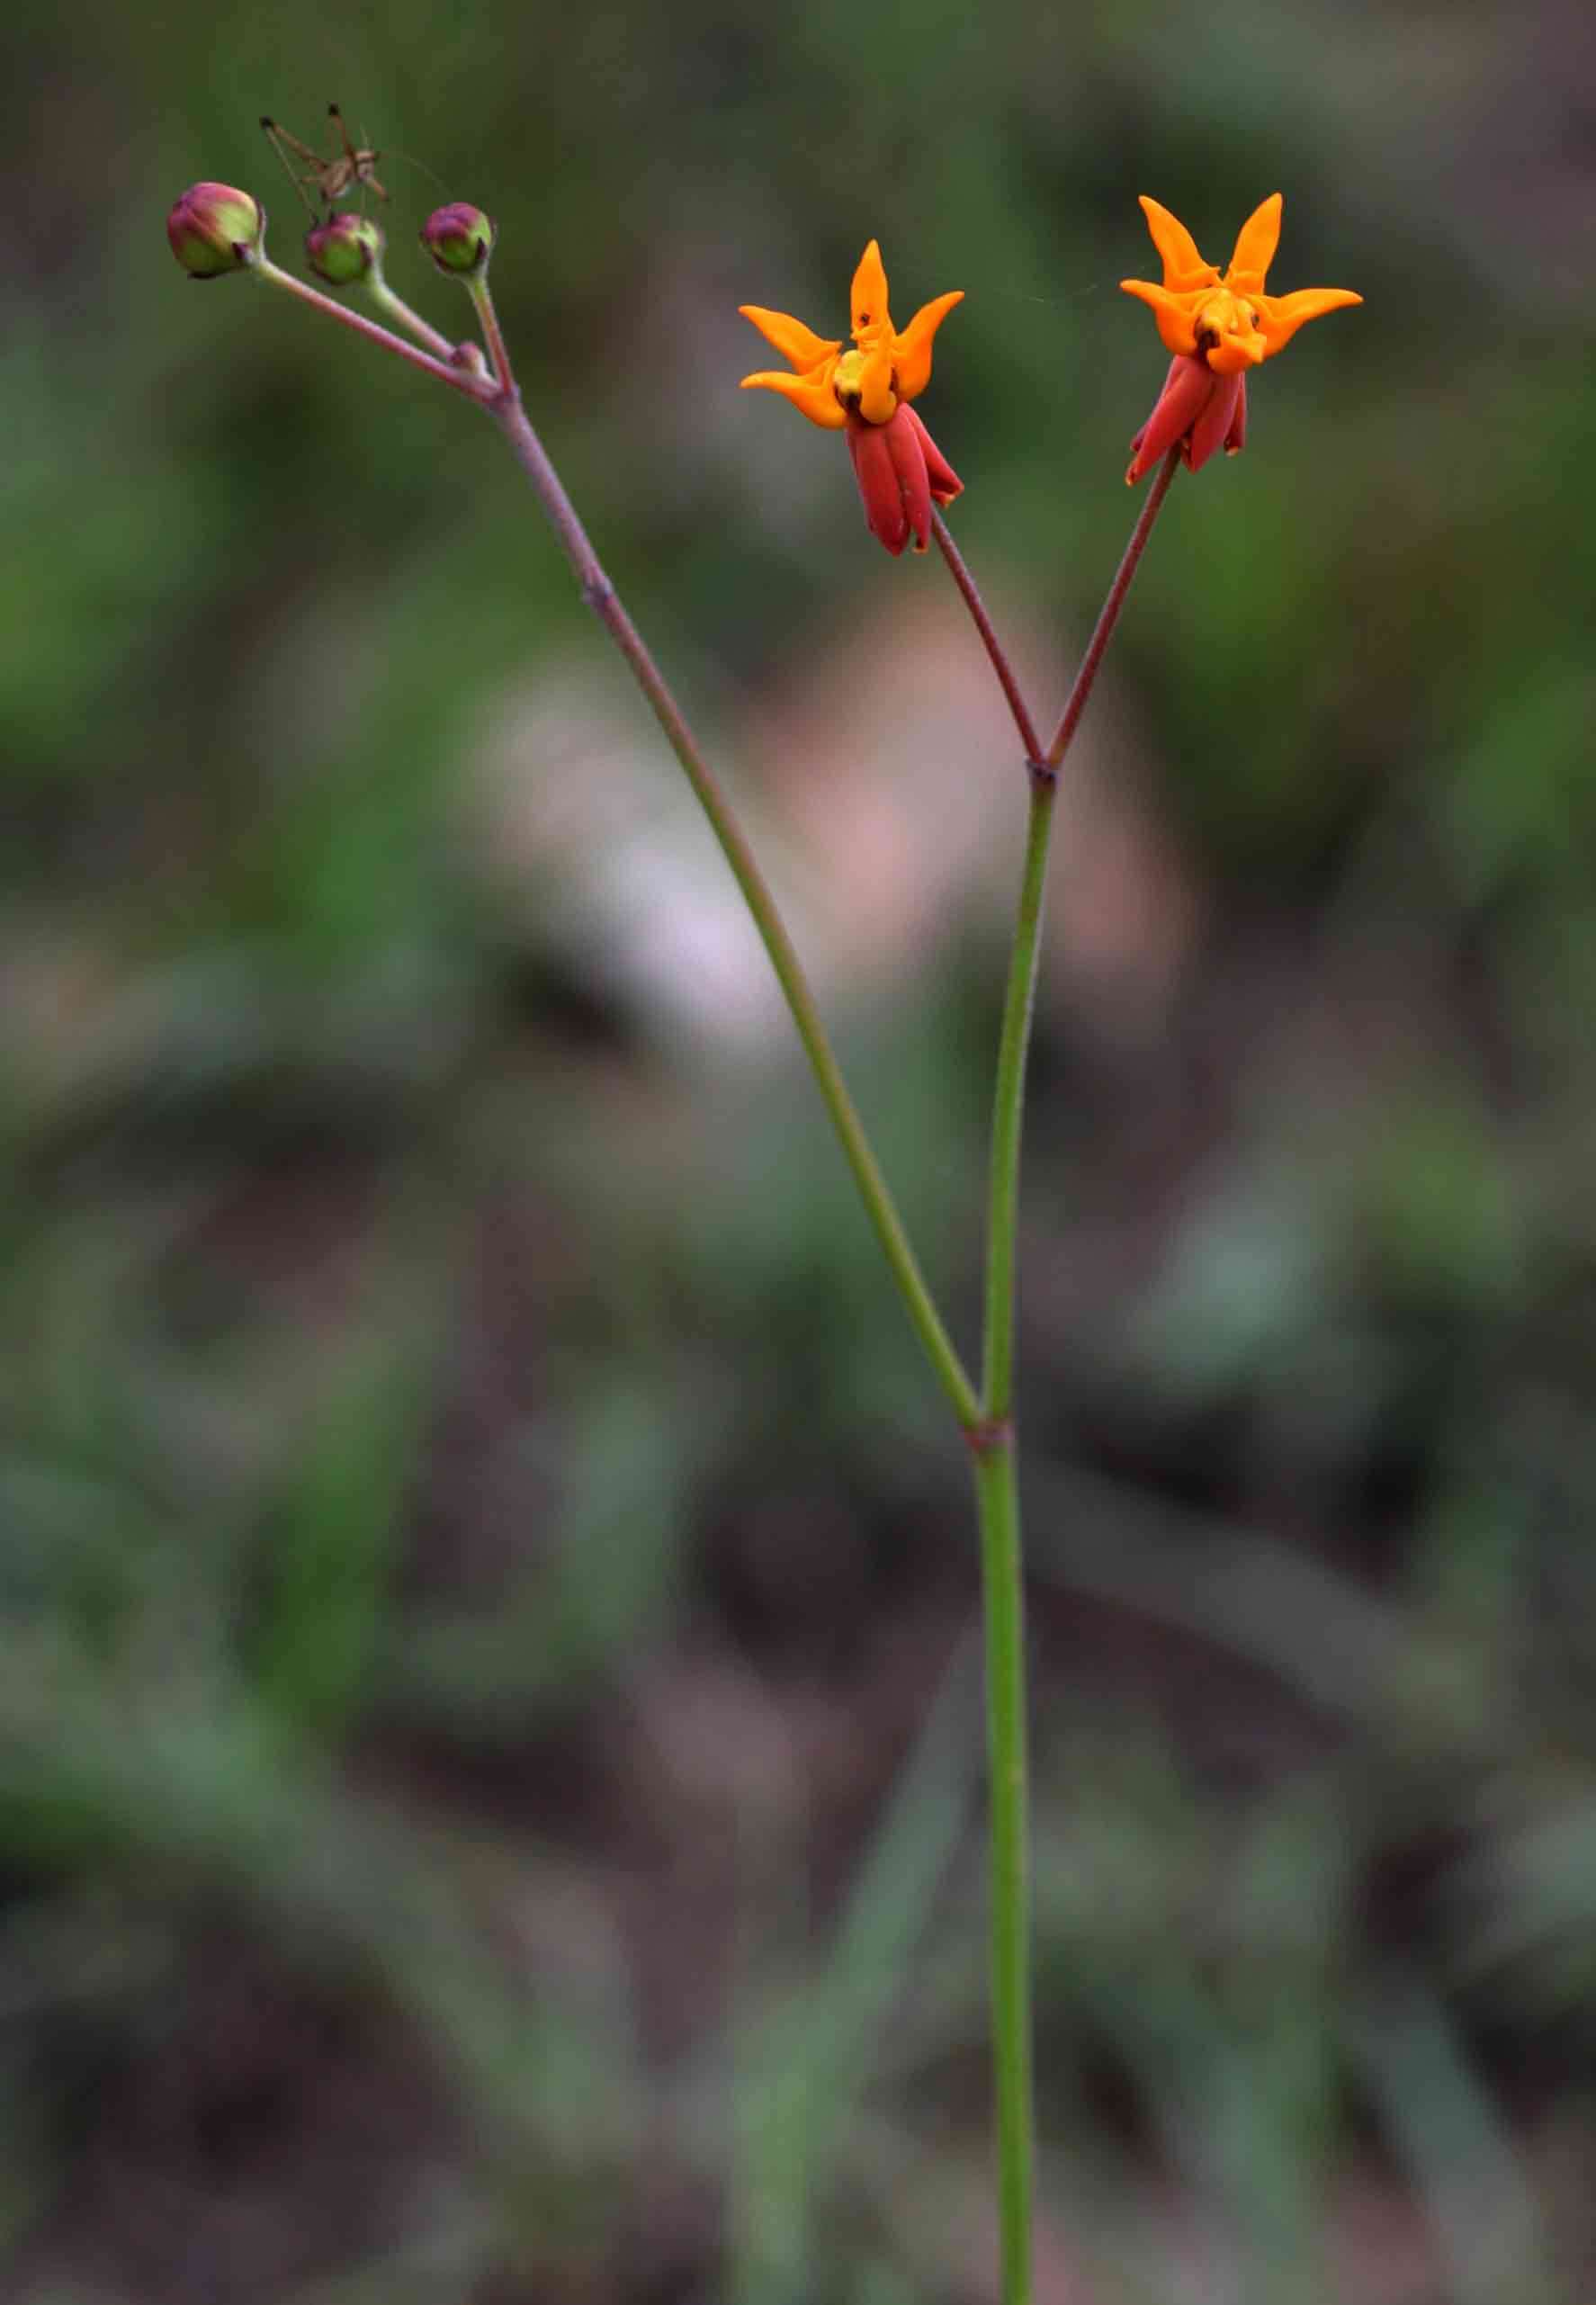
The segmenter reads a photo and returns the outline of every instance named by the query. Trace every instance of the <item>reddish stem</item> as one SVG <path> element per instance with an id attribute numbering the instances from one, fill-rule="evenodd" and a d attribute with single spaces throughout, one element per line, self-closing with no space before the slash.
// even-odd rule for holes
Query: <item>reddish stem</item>
<path id="1" fill-rule="evenodd" d="M 1044 758 L 1046 768 L 1056 772 L 1074 736 L 1149 536 L 1181 459 L 1182 448 L 1179 442 L 1169 452 L 1145 500 L 1100 612 L 1089 642 L 1076 676 L 1056 731 Z"/>
<path id="2" fill-rule="evenodd" d="M 1013 716 L 1029 766 L 1042 762 L 1040 739 L 1007 654 L 996 632 L 973 578 L 939 510 L 933 510 L 932 528 L 940 550 L 979 633 Z"/>

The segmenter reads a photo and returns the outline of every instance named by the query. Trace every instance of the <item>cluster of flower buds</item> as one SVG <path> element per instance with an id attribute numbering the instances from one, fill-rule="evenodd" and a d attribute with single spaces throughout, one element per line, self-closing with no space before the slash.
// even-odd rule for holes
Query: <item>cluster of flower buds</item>
<path id="1" fill-rule="evenodd" d="M 266 212 L 248 192 L 219 183 L 202 182 L 188 188 L 173 205 L 167 219 L 167 236 L 175 256 L 191 278 L 206 279 L 245 268 L 263 254 Z M 351 285 L 380 269 L 386 238 L 376 220 L 354 211 L 333 212 L 306 231 L 305 247 L 309 266 L 320 279 L 335 286 Z M 441 271 L 458 276 L 474 276 L 485 269 L 496 238 L 494 222 L 481 209 L 458 201 L 434 211 L 420 231 L 420 244 Z"/>

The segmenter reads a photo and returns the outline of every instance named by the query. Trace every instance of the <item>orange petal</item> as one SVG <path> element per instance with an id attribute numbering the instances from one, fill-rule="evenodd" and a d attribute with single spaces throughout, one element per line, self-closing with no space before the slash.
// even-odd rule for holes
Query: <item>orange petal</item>
<path id="1" fill-rule="evenodd" d="M 847 418 L 831 388 L 828 362 L 808 375 L 802 377 L 781 372 L 758 372 L 741 379 L 741 389 L 754 388 L 773 390 L 786 398 L 813 423 L 825 428 L 843 428 Z"/>
<path id="2" fill-rule="evenodd" d="M 1206 290 L 1193 290 L 1178 295 L 1159 284 L 1127 279 L 1119 283 L 1122 290 L 1138 298 L 1152 309 L 1161 340 L 1171 354 L 1190 355 L 1196 353 L 1195 314 Z"/>
<path id="3" fill-rule="evenodd" d="M 823 340 L 797 318 L 783 313 L 750 305 L 740 306 L 740 314 L 751 322 L 798 372 L 811 370 L 827 357 L 841 351 L 841 340 Z"/>
<path id="4" fill-rule="evenodd" d="M 1145 194 L 1139 199 L 1151 234 L 1164 267 L 1164 287 L 1178 291 L 1214 283 L 1219 277 L 1217 269 L 1204 261 L 1189 232 L 1172 213 Z"/>
<path id="5" fill-rule="evenodd" d="M 948 312 L 963 299 L 964 291 L 950 291 L 925 304 L 915 314 L 906 327 L 893 338 L 892 348 L 896 363 L 896 390 L 900 399 L 906 401 L 918 397 L 930 379 L 932 362 L 932 344 L 935 334 Z"/>
<path id="6" fill-rule="evenodd" d="M 1250 331 L 1244 335 L 1225 335 L 1216 343 L 1207 345 L 1205 353 L 1206 364 L 1214 374 L 1224 376 L 1242 374 L 1269 356 L 1269 343 L 1262 331 Z"/>
<path id="7" fill-rule="evenodd" d="M 848 444 L 869 529 L 894 557 L 901 553 L 910 538 L 910 526 L 899 473 L 893 462 L 885 426 L 873 425 L 856 416 L 847 425 Z"/>
<path id="8" fill-rule="evenodd" d="M 865 248 L 855 273 L 851 291 L 851 328 L 856 342 L 865 334 L 883 329 L 890 333 L 891 326 L 888 306 L 888 284 L 877 241 L 873 238 Z"/>
<path id="9" fill-rule="evenodd" d="M 1278 192 L 1262 202 L 1241 229 L 1225 277 L 1225 285 L 1243 295 L 1260 292 L 1277 249 L 1280 233 L 1283 197 Z"/>
<path id="10" fill-rule="evenodd" d="M 1357 292 L 1338 289 L 1305 289 L 1281 296 L 1255 296 L 1258 304 L 1269 357 L 1281 350 L 1302 325 L 1338 309 L 1358 305 L 1364 300 Z"/>

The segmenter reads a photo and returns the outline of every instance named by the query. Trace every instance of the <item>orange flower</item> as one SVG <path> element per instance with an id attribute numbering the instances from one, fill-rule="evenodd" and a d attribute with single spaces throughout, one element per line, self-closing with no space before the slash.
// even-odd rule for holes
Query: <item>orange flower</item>
<path id="1" fill-rule="evenodd" d="M 871 240 L 856 270 L 851 291 L 851 326 L 855 349 L 844 351 L 842 341 L 822 339 L 792 316 L 748 304 L 739 309 L 784 356 L 795 372 L 760 372 L 743 378 L 742 386 L 777 390 L 818 426 L 846 430 L 869 527 L 892 555 L 901 554 L 912 534 L 917 551 L 926 550 L 933 504 L 946 505 L 963 487 L 910 405 L 930 380 L 933 338 L 945 316 L 962 300 L 963 291 L 948 292 L 922 307 L 901 333 L 894 328 L 888 308 L 888 284 L 876 240 Z"/>
<path id="2" fill-rule="evenodd" d="M 1233 454 L 1243 445 L 1246 422 L 1246 372 L 1281 350 L 1304 323 L 1337 309 L 1362 303 L 1357 292 L 1336 289 L 1307 289 L 1276 297 L 1264 293 L 1263 283 L 1278 242 L 1283 200 L 1278 193 L 1264 201 L 1242 226 L 1224 275 L 1203 259 L 1190 234 L 1170 212 L 1145 195 L 1140 201 L 1164 269 L 1162 284 L 1127 279 L 1120 286 L 1152 307 L 1161 336 L 1174 359 L 1158 403 L 1134 440 L 1127 482 L 1134 483 L 1178 442 L 1189 468 L 1197 471 L 1221 444 Z"/>

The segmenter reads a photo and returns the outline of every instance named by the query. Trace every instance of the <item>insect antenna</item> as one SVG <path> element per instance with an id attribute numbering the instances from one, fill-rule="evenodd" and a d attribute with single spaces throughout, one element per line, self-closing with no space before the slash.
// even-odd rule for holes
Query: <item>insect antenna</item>
<path id="1" fill-rule="evenodd" d="M 396 162 L 420 174 L 441 193 L 446 193 L 449 188 L 445 179 L 435 169 L 413 154 L 392 148 L 384 148 L 383 158 L 390 163 Z"/>

